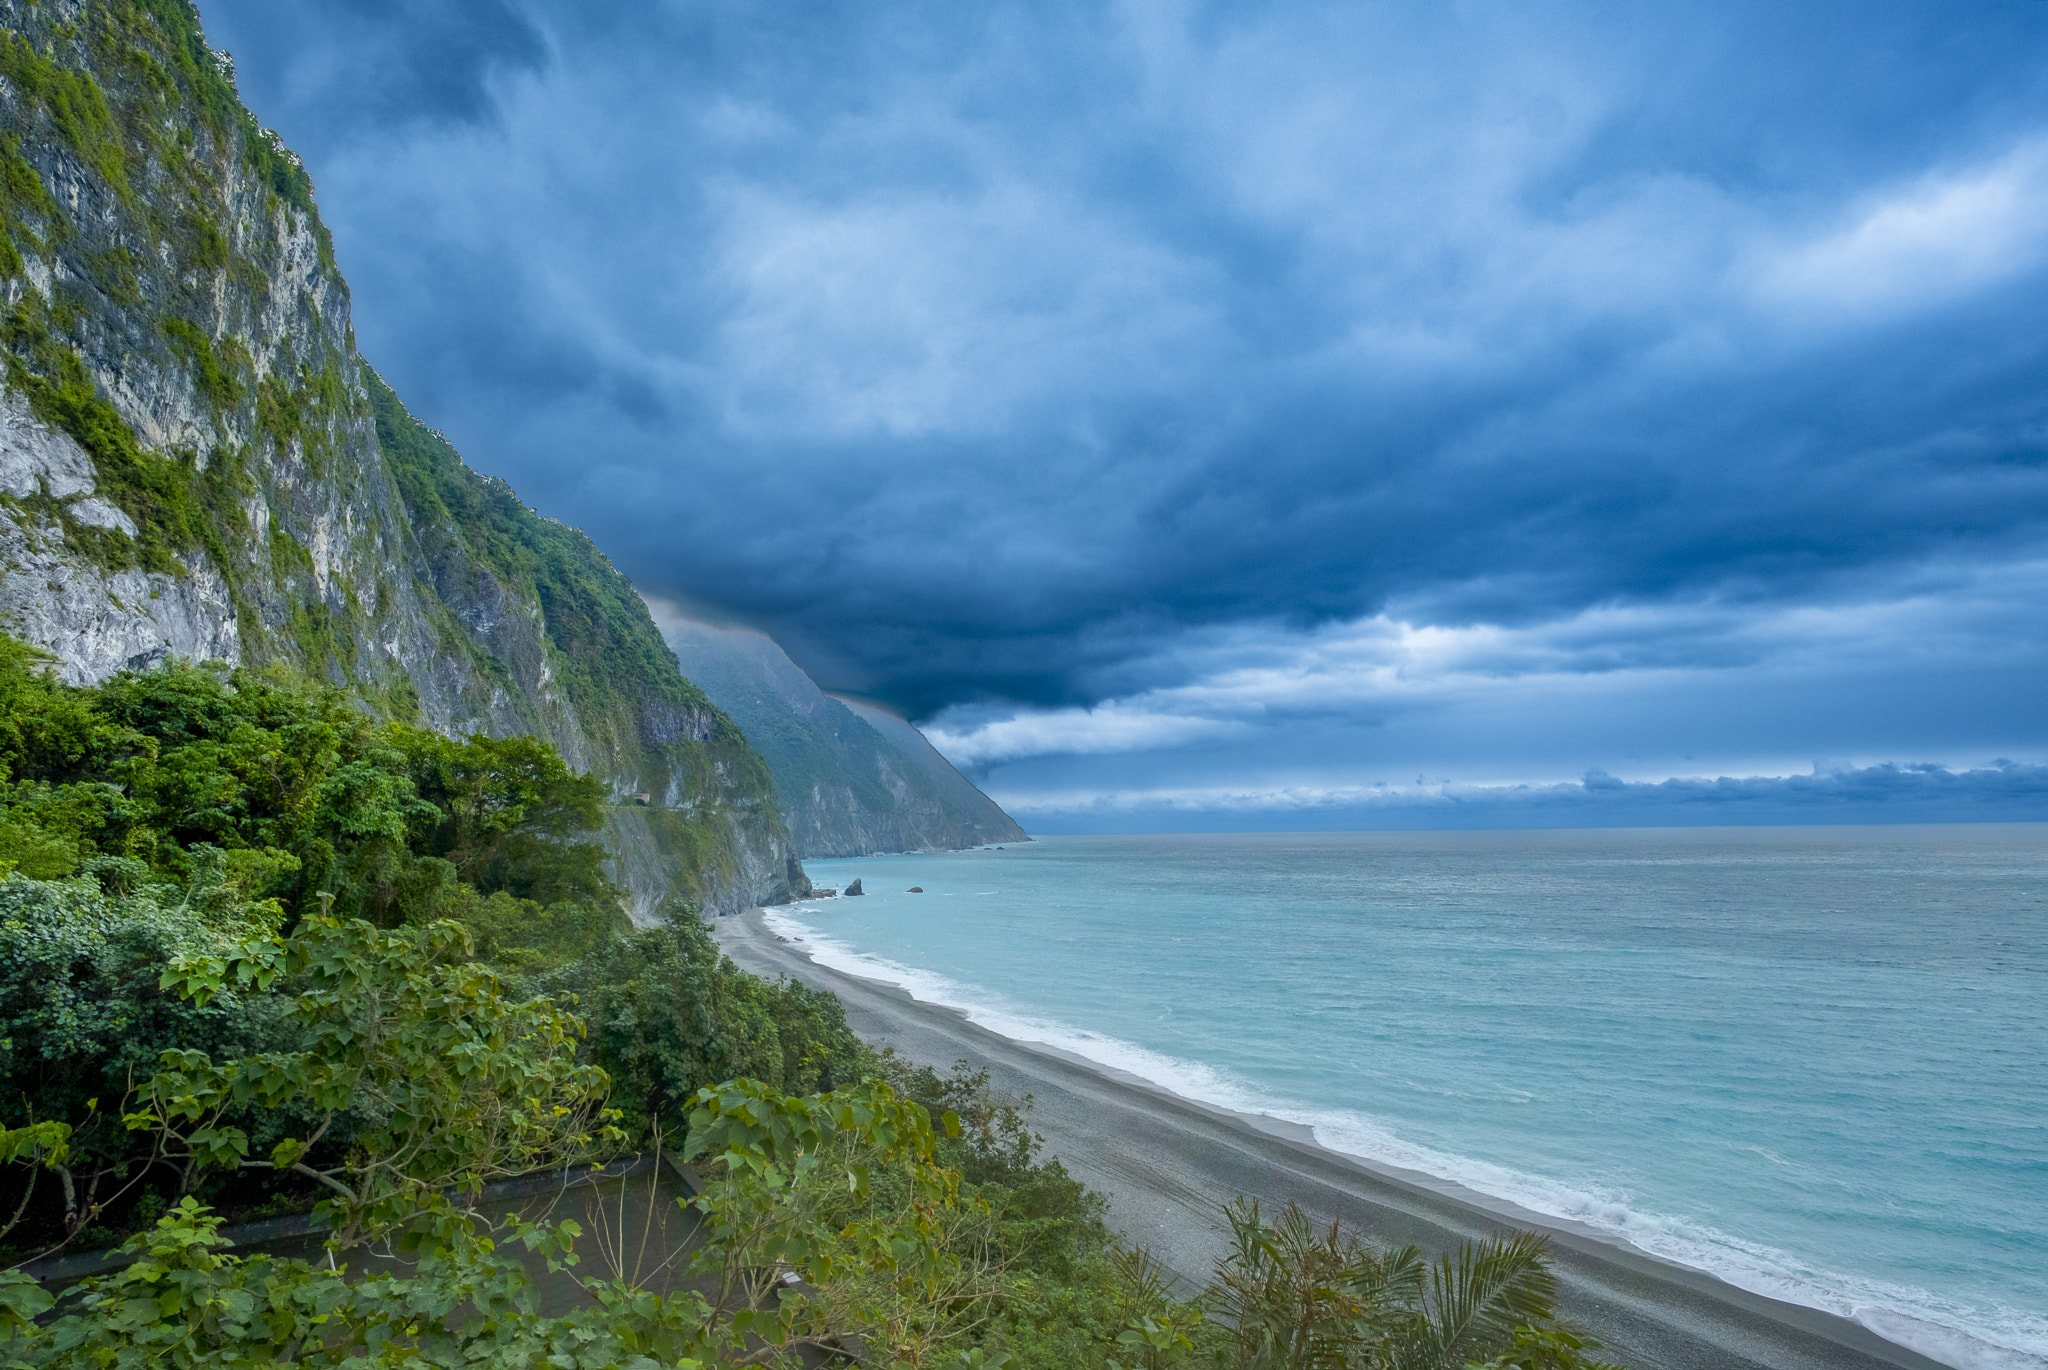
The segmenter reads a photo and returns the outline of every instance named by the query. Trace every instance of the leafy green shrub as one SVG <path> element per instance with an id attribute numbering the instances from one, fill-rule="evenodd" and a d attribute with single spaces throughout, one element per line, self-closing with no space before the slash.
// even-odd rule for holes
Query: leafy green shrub
<path id="1" fill-rule="evenodd" d="M 490 1180 L 560 1169 L 593 1157 L 618 1138 L 602 1105 L 609 1085 L 603 1071 L 575 1060 L 583 1024 L 551 1000 L 508 997 L 488 969 L 473 961 L 468 937 L 458 925 L 444 921 L 387 934 L 362 921 L 321 917 L 304 921 L 292 934 L 247 940 L 224 953 L 180 953 L 161 976 L 164 986 L 202 1008 L 240 987 L 290 990 L 290 1046 L 223 1062 L 194 1047 L 167 1051 L 126 1126 L 156 1134 L 168 1158 L 191 1168 L 288 1172 L 316 1181 L 335 1247 L 350 1247 L 402 1226 L 423 1209 L 473 1199 Z M 238 1119 L 253 1105 L 265 1113 L 297 1107 L 307 1124 L 259 1155 Z"/>
<path id="2" fill-rule="evenodd" d="M 485 917 L 481 903 L 500 893 L 543 906 L 573 905 L 560 916 L 618 930 L 620 895 L 605 873 L 605 850 L 594 840 L 606 815 L 603 783 L 571 771 L 556 751 L 536 739 L 451 738 L 366 714 L 346 693 L 283 673 L 208 669 L 174 661 L 147 673 L 123 673 L 94 688 L 71 688 L 41 673 L 34 650 L 0 637 L 0 860 L 34 848 L 39 862 L 106 854 L 135 858 L 162 878 L 182 883 L 193 876 L 192 851 L 218 847 L 229 863 L 268 872 L 250 898 L 276 895 L 292 913 L 308 912 L 322 890 L 338 895 L 337 912 L 393 926 L 449 915 Z"/>
<path id="3" fill-rule="evenodd" d="M 824 1091 L 859 1079 L 870 1066 L 871 1054 L 847 1027 L 837 998 L 788 980 L 771 982 L 746 974 L 721 955 L 703 923 L 688 906 L 672 902 L 661 924 L 610 940 L 577 961 L 529 982 L 533 989 L 574 995 L 590 1029 L 587 1056 L 611 1073 L 617 1105 L 636 1134 L 660 1120 L 674 1134 L 699 1088 L 737 1077 L 750 1077 L 790 1092 Z"/>
<path id="4" fill-rule="evenodd" d="M 262 1037 L 283 1010 L 261 994 L 197 1007 L 167 994 L 157 977 L 178 955 L 223 954 L 223 941 L 290 924 L 326 904 L 395 927 L 452 918 L 475 927 L 490 962 L 529 975 L 598 953 L 629 927 L 593 836 L 604 820 L 603 788 L 535 739 L 452 738 L 371 717 L 343 693 L 275 672 L 229 672 L 177 663 L 78 689 L 49 677 L 43 654 L 0 636 L 0 864 L 7 953 L 0 983 L 0 1127 L 41 1119 L 77 1129 L 62 1176 L 27 1208 L 22 1238 L 46 1244 L 121 1221 L 129 1206 L 154 1189 L 173 1199 L 189 1178 L 161 1168 L 146 1176 L 137 1141 L 106 1120 L 166 1049 L 209 1052 Z M 231 1182 L 214 1199 L 266 1203 L 273 1187 L 260 1176 Z M 277 1112 L 263 1121 L 232 1124 L 254 1135 L 292 1123 Z M 335 1144 L 355 1135 L 352 1115 L 326 1135 Z"/>
<path id="5" fill-rule="evenodd" d="M 989 1240 L 1005 1268 L 1019 1274 L 1046 1277 L 1063 1286 L 1083 1279 L 1091 1263 L 1103 1260 L 1112 1249 L 1112 1235 L 1106 1223 L 1107 1201 L 1071 1177 L 1057 1158 L 1039 1158 L 1041 1140 L 1029 1127 L 1030 1098 L 1009 1098 L 991 1087 L 989 1072 L 962 1059 L 944 1076 L 930 1066 L 914 1066 L 887 1050 L 877 1059 L 877 1069 L 902 1095 L 923 1105 L 934 1117 L 952 1116 L 959 1121 L 958 1135 L 941 1136 L 937 1144 L 941 1161 L 962 1172 L 964 1191 L 988 1205 L 995 1221 Z"/>
<path id="6" fill-rule="evenodd" d="M 179 1048 L 242 1053 L 274 1043 L 278 1017 L 265 996 L 231 992 L 200 1006 L 160 986 L 163 969 L 178 957 L 222 953 L 278 916 L 277 910 L 216 897 L 218 886 L 184 891 L 156 883 L 116 895 L 94 877 L 45 883 L 14 873 L 0 884 L 0 1056 L 0 1120 L 12 1123 L 57 1122 L 70 1129 L 69 1155 L 50 1166 L 53 1182 L 34 1190 L 35 1170 L 28 1171 L 29 1193 L 10 1197 L 5 1209 L 29 1220 L 24 1230 L 40 1247 L 84 1237 L 135 1199 L 153 1150 L 149 1139 L 130 1134 L 120 1123 L 122 1102 L 136 1084 L 148 1081 L 162 1052 Z M 111 883 L 133 882 L 141 872 L 113 865 Z"/>

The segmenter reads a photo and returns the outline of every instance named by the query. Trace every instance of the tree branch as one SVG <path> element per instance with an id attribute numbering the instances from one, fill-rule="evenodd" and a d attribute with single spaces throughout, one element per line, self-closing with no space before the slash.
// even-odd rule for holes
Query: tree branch
<path id="1" fill-rule="evenodd" d="M 40 1166 L 31 1166 L 29 1176 L 20 1202 L 4 1227 L 0 1227 L 0 1240 L 4 1238 L 20 1220 L 34 1192 Z"/>

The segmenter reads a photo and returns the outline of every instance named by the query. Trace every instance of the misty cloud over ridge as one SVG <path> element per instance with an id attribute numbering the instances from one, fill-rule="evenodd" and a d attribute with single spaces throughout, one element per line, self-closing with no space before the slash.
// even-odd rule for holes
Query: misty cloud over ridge
<path id="1" fill-rule="evenodd" d="M 1556 775 L 1620 765 L 1660 726 L 1666 775 L 1692 754 L 1765 764 L 1816 753 L 1976 767 L 1988 756 L 2048 757 L 2048 730 L 2027 698 L 2048 641 L 2038 573 L 2048 547 L 2048 12 L 2036 6 L 1703 5 L 1621 15 L 1593 5 L 1366 6 L 1302 0 L 1244 11 L 1186 3 L 798 6 L 398 0 L 213 0 L 206 16 L 253 106 L 306 154 L 353 286 L 362 347 L 422 415 L 542 510 L 589 530 L 646 591 L 772 632 L 821 682 L 936 721 L 967 766 L 1067 768 L 1032 781 L 1115 789 L 1129 765 L 1177 771 L 1264 746 L 1258 780 L 1319 755 L 1407 762 L 1402 722 L 1441 697 L 1481 711 L 1427 733 L 1438 760 Z M 1625 708 L 1597 708 L 1578 679 L 1627 681 Z M 1572 736 L 1501 761 L 1518 731 Z"/>

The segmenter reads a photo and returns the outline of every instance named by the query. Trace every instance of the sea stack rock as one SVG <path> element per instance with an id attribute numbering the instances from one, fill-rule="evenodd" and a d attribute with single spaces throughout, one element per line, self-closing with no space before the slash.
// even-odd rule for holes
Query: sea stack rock
<path id="1" fill-rule="evenodd" d="M 856 878 L 845 887 L 843 893 L 844 897 L 860 896 L 864 894 L 860 878 Z"/>

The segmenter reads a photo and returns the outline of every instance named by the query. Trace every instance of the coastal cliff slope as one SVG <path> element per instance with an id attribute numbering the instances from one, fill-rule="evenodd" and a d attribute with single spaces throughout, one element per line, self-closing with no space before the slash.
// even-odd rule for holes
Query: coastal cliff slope
<path id="1" fill-rule="evenodd" d="M 228 56 L 210 50 L 187 0 L 0 0 L 0 332 L 8 382 L 0 403 L 0 628 L 51 652 L 64 679 L 81 684 L 177 656 L 255 666 L 276 662 L 350 688 L 372 709 L 450 732 L 541 736 L 616 795 L 607 837 L 637 917 L 676 891 L 719 913 L 808 890 L 774 801 L 772 777 L 732 722 L 681 674 L 631 585 L 582 534 L 539 516 L 413 419 L 356 353 L 348 293 L 300 161 L 240 105 Z"/>
<path id="2" fill-rule="evenodd" d="M 824 693 L 769 637 L 751 630 L 710 626 L 663 611 L 660 628 L 687 673 L 738 725 L 768 765 L 791 836 L 802 858 L 826 858 L 912 850 L 948 850 L 1029 839 L 1015 821 L 948 763 L 910 723 L 868 706 L 850 705 Z"/>

